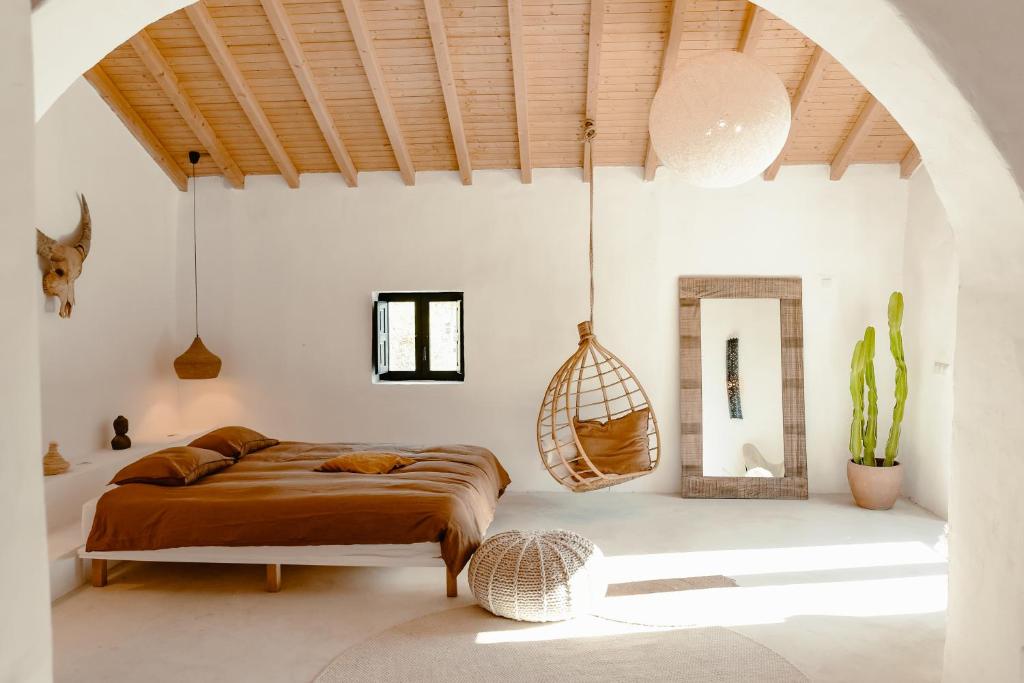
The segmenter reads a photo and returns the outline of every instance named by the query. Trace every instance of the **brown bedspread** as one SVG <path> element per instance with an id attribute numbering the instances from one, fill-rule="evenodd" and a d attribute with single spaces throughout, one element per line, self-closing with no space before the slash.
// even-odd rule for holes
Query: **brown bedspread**
<path id="1" fill-rule="evenodd" d="M 239 462 L 190 486 L 168 487 L 145 484 L 125 484 L 100 497 L 87 546 L 87 551 L 146 550 L 193 546 L 282 546 L 440 542 L 443 561 L 454 574 L 460 572 L 481 542 L 493 516 L 497 500 L 511 481 L 496 457 L 486 449 L 464 445 L 417 447 L 371 444 L 323 444 L 283 442 L 276 446 L 248 455 Z M 417 462 L 385 475 L 313 472 L 322 461 L 352 450 L 389 450 L 414 458 Z"/>

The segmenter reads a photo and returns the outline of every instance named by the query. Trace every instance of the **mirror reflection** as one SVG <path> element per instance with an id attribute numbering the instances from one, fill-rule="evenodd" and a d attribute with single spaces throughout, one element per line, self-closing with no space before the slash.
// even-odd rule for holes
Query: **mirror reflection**
<path id="1" fill-rule="evenodd" d="M 751 477 L 784 477 L 780 299 L 744 299 L 702 299 L 700 310 L 703 437 L 703 475 L 708 476 Z"/>

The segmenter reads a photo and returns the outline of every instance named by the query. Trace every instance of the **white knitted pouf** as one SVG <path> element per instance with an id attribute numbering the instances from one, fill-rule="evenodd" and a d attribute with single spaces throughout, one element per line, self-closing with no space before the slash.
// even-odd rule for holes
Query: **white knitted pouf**
<path id="1" fill-rule="evenodd" d="M 592 612 L 607 591 L 607 580 L 603 572 L 603 554 L 595 544 L 581 535 L 566 530 L 534 531 L 513 530 L 497 534 L 485 540 L 473 556 L 468 569 L 468 579 L 472 592 L 481 606 L 496 615 L 522 621 L 541 622 L 563 620 Z"/>

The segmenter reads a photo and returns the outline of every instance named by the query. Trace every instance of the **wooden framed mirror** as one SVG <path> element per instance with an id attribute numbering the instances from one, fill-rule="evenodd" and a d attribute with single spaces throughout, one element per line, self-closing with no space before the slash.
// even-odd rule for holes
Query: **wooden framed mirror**
<path id="1" fill-rule="evenodd" d="M 767 498 L 806 499 L 808 494 L 804 402 L 802 282 L 798 277 L 699 276 L 679 278 L 682 496 L 693 498 Z"/>

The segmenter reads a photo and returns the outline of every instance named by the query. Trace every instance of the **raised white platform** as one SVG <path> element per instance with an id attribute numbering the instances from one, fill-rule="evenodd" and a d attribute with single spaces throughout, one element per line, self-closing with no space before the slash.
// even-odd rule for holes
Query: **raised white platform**
<path id="1" fill-rule="evenodd" d="M 47 516 L 47 525 L 49 533 L 80 521 L 82 505 L 105 491 L 111 478 L 124 466 L 148 454 L 169 446 L 184 445 L 198 435 L 184 435 L 172 435 L 163 440 L 134 445 L 129 449 L 117 451 L 109 449 L 95 451 L 78 456 L 70 456 L 71 468 L 63 474 L 45 477 L 44 482 Z"/>
<path id="2" fill-rule="evenodd" d="M 164 440 L 134 445 L 129 449 L 118 451 L 108 449 L 67 457 L 72 467 L 63 474 L 44 477 L 44 484 L 47 518 L 51 600 L 56 599 L 76 588 L 87 580 L 88 563 L 78 558 L 77 551 L 85 540 L 81 525 L 82 507 L 86 502 L 99 496 L 108 488 L 108 482 L 122 467 L 148 454 L 169 446 L 182 445 L 194 439 L 197 435 L 170 435 Z"/>

